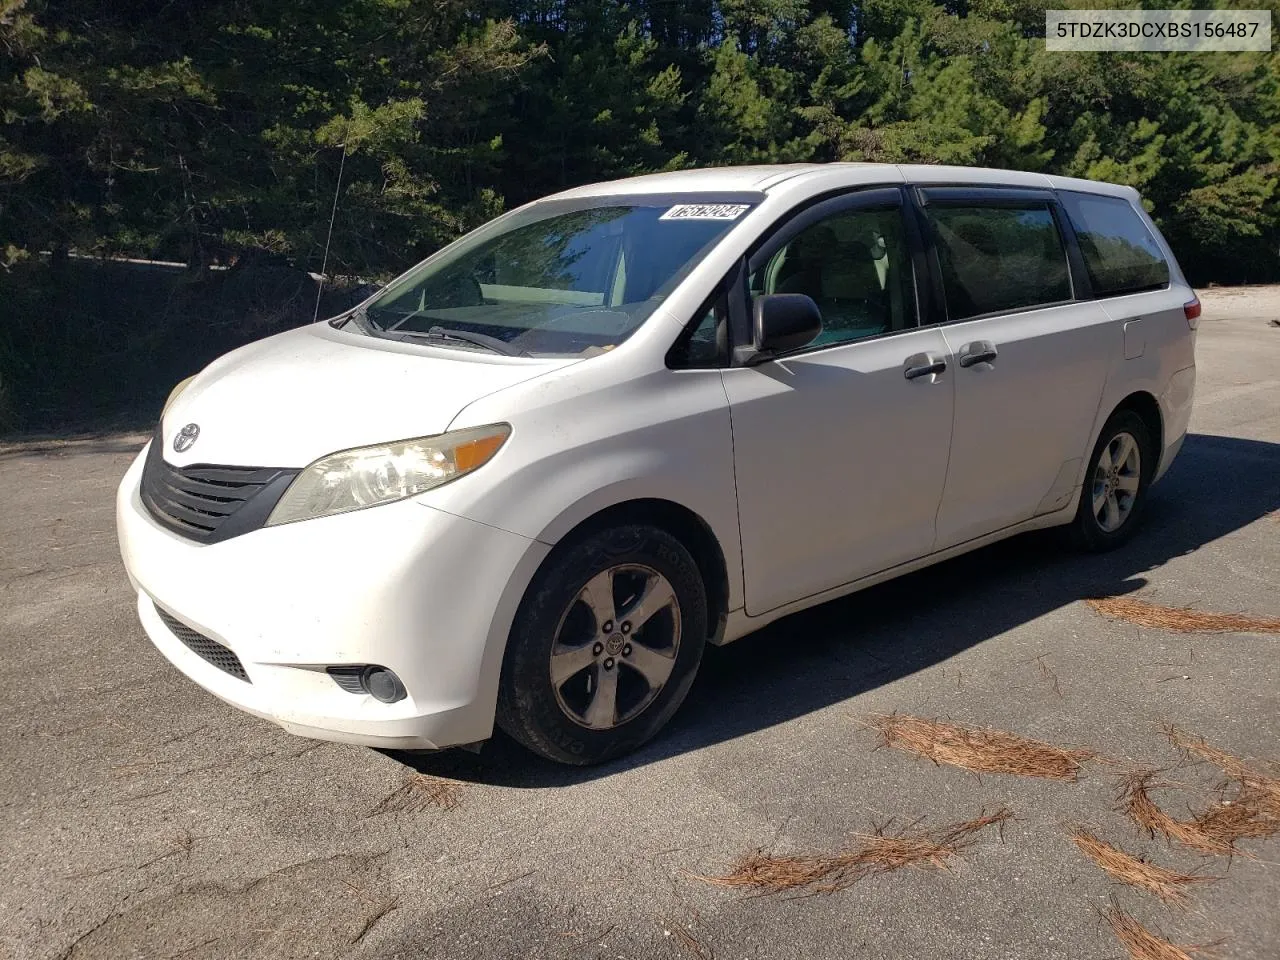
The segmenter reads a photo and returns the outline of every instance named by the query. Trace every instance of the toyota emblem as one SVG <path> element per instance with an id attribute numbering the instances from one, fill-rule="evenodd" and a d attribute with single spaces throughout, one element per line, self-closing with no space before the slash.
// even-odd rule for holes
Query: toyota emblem
<path id="1" fill-rule="evenodd" d="M 192 447 L 199 435 L 200 429 L 197 423 L 188 423 L 179 430 L 174 439 L 172 445 L 175 452 L 182 453 L 186 451 Z"/>

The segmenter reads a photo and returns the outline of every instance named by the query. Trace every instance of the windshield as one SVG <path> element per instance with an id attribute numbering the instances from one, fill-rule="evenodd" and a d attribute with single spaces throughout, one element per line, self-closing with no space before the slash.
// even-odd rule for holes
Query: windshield
<path id="1" fill-rule="evenodd" d="M 374 334 L 430 339 L 443 345 L 529 356 L 589 356 L 616 346 L 637 329 L 695 264 L 752 207 L 752 203 L 669 196 L 657 198 L 615 198 L 542 203 L 486 227 L 398 279 L 368 305 L 362 316 Z"/>

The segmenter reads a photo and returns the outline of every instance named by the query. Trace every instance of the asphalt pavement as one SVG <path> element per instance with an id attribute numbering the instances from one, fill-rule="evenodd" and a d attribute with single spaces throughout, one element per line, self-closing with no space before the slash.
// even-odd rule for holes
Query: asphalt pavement
<path id="1" fill-rule="evenodd" d="M 498 738 L 478 754 L 401 755 L 298 739 L 220 703 L 172 669 L 142 635 L 115 543 L 112 496 L 142 435 L 27 442 L 0 447 L 0 950 L 2 958 L 454 957 L 691 958 L 1080 958 L 1124 955 L 1098 912 L 1114 901 L 1179 944 L 1213 943 L 1225 960 L 1280 956 L 1280 837 L 1241 844 L 1254 856 L 1204 859 L 1143 835 L 1115 808 L 1116 777 L 1129 765 L 1174 765 L 1159 725 L 1171 721 L 1257 763 L 1280 760 L 1280 634 L 1183 634 L 1103 619 L 1083 600 L 1116 594 L 1205 611 L 1280 615 L 1280 327 L 1280 288 L 1205 291 L 1196 414 L 1182 455 L 1154 492 L 1145 530 L 1126 548 L 1102 557 L 1074 555 L 1049 534 L 1023 537 L 788 619 L 710 655 L 687 702 L 663 737 L 636 755 L 600 769 L 553 768 Z M 745 853 L 832 853 L 867 831 L 948 825 L 1006 804 L 1017 819 L 985 832 L 944 871 L 916 868 L 870 877 L 832 894 L 756 896 L 703 883 Z M 989 726 L 1103 754 L 1074 783 L 972 774 L 878 746 L 865 717 L 896 712 Z M 1195 884 L 1186 911 L 1117 885 L 1077 851 L 1065 832 L 1077 823 L 1152 861 L 1217 879 Z M 1177 816 L 1212 801 L 1215 772 L 1201 765 L 1171 768 L 1159 798 Z M 446 780 L 427 791 L 406 783 L 419 772 Z"/>

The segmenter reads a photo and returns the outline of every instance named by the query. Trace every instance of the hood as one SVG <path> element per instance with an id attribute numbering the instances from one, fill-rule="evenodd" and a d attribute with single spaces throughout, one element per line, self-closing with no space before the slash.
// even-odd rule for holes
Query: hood
<path id="1" fill-rule="evenodd" d="M 441 433 L 466 405 L 489 394 L 574 362 L 576 358 L 546 360 L 502 357 L 471 350 L 420 346 L 337 330 L 322 322 L 293 330 L 244 346 L 216 360 L 196 376 L 163 416 L 163 458 L 174 465 L 211 464 L 300 468 L 329 453 L 350 448 Z M 195 442 L 181 454 L 172 445 L 179 431 L 191 423 L 199 427 Z"/>

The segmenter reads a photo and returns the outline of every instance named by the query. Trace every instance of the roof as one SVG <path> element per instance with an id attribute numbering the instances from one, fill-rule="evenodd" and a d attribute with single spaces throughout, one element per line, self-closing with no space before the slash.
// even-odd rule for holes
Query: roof
<path id="1" fill-rule="evenodd" d="M 831 165 L 810 163 L 713 167 L 671 171 L 584 185 L 559 193 L 558 197 L 590 196 L 608 193 L 663 193 L 765 190 L 771 185 L 806 171 L 819 171 Z"/>
<path id="2" fill-rule="evenodd" d="M 797 163 L 787 164 L 711 167 L 664 172 L 584 185 L 556 194 L 557 198 L 587 197 L 623 193 L 631 194 L 754 191 L 766 192 L 786 182 L 801 179 L 820 182 L 835 188 L 862 184 L 902 182 L 964 184 L 992 183 L 1043 188 L 1080 189 L 1115 195 L 1135 195 L 1131 187 L 1047 175 L 1042 173 L 989 168 L 915 164 L 905 165 L 878 163 Z"/>

